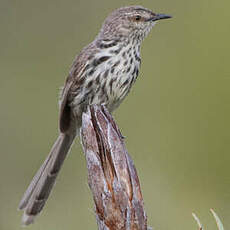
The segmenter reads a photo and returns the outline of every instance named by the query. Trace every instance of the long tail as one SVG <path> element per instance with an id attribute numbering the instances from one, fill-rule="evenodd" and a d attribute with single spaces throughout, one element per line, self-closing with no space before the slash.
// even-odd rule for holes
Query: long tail
<path id="1" fill-rule="evenodd" d="M 34 177 L 22 198 L 19 205 L 19 209 L 24 210 L 24 214 L 22 220 L 23 225 L 28 225 L 33 222 L 35 217 L 40 213 L 44 206 L 48 198 L 58 174 L 75 137 L 75 135 L 70 135 L 61 133 L 54 144 L 49 154 L 44 162 Z"/>

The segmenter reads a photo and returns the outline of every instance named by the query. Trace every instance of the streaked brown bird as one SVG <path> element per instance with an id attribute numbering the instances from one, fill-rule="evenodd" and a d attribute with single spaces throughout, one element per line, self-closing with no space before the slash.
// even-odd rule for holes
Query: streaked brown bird
<path id="1" fill-rule="evenodd" d="M 82 121 L 82 113 L 86 110 L 88 105 L 93 104 L 105 105 L 110 112 L 117 108 L 128 94 L 138 75 L 141 62 L 140 53 L 140 45 L 155 24 L 157 20 L 170 18 L 170 15 L 161 14 L 157 14 L 141 6 L 128 6 L 116 10 L 109 15 L 102 26 L 101 30 L 92 43 L 85 47 L 75 59 L 69 73 L 62 91 L 60 101 L 60 108 L 59 125 L 60 133 L 48 156 L 36 174 L 22 198 L 18 208 L 24 210 L 24 214 L 22 220 L 23 224 L 27 225 L 33 222 L 34 218 L 40 213 L 44 206 L 67 154 L 75 138 L 79 133 Z"/>

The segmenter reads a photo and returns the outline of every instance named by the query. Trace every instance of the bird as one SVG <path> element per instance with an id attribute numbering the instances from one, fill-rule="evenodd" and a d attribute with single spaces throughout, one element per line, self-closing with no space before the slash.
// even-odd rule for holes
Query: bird
<path id="1" fill-rule="evenodd" d="M 113 112 L 121 103 L 127 95 L 137 78 L 141 64 L 140 49 L 143 40 L 147 36 L 158 20 L 171 18 L 171 16 L 164 14 L 155 13 L 151 10 L 138 5 L 136 6 L 127 6 L 114 10 L 105 20 L 98 34 L 92 42 L 84 48 L 74 60 L 60 94 L 59 105 L 59 135 L 46 159 L 35 175 L 23 196 L 19 205 L 19 209 L 24 211 L 22 219 L 23 225 L 28 225 L 34 222 L 35 217 L 41 212 L 49 196 L 62 165 L 75 139 L 79 135 L 82 123 L 82 114 L 87 111 L 87 107 L 94 104 L 105 106 L 109 112 Z"/>

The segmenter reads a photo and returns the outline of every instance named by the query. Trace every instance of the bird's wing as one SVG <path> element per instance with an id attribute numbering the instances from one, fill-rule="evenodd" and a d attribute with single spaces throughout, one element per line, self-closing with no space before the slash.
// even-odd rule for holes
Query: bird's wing
<path id="1" fill-rule="evenodd" d="M 59 126 L 61 132 L 64 133 L 68 130 L 71 122 L 71 109 L 70 104 L 74 98 L 73 95 L 77 96 L 76 95 L 75 91 L 80 88 L 84 81 L 86 68 L 89 67 L 91 60 L 92 62 L 92 57 L 96 51 L 95 47 L 93 43 L 92 42 L 89 46 L 85 47 L 82 51 L 75 59 L 71 69 L 61 93 L 60 103 Z"/>

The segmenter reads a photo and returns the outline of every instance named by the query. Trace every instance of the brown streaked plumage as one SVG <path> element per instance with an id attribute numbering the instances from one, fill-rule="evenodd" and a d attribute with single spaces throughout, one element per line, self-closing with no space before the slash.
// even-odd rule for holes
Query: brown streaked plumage
<path id="1" fill-rule="evenodd" d="M 108 16 L 95 40 L 83 49 L 75 59 L 69 73 L 62 91 L 60 99 L 60 109 L 59 124 L 60 134 L 53 146 L 47 158 L 34 177 L 23 197 L 19 205 L 19 209 L 24 209 L 24 215 L 22 221 L 26 225 L 32 223 L 36 215 L 40 213 L 43 208 L 66 156 L 75 138 L 79 133 L 81 126 L 82 113 L 86 110 L 89 104 L 104 104 L 110 112 L 117 108 L 124 99 L 130 90 L 138 75 L 141 61 L 140 54 L 140 47 L 141 43 L 155 24 L 156 20 L 169 18 L 171 17 L 163 14 L 156 14 L 146 8 L 139 6 L 130 6 L 117 9 Z"/>

